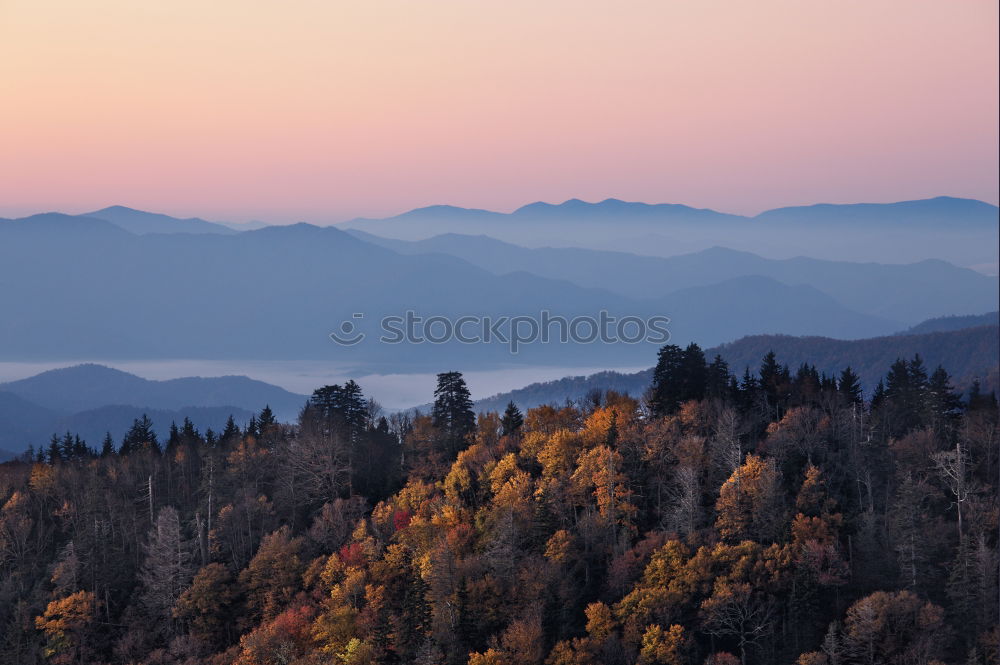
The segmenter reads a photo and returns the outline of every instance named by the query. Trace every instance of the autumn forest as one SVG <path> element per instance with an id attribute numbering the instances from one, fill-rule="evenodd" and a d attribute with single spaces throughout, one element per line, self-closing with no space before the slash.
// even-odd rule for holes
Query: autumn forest
<path id="1" fill-rule="evenodd" d="M 660 349 L 651 389 L 642 396 L 595 392 L 579 402 L 475 414 L 461 373 L 442 373 L 430 411 L 385 413 L 353 381 L 316 390 L 295 424 L 280 424 L 266 407 L 247 426 L 203 431 L 189 420 L 172 426 L 168 440 L 158 440 L 148 419 L 139 419 L 122 441 L 85 442 L 70 432 L 0 468 L 0 663 L 199 665 L 422 664 L 467 665 L 743 665 L 777 663 L 805 665 L 996 663 L 998 658 L 998 414 L 996 397 L 977 388 L 958 395 L 945 368 L 927 368 L 919 357 L 897 360 L 877 386 L 862 386 L 850 368 L 828 377 L 808 365 L 789 369 L 770 353 L 754 368 L 736 371 L 692 345 Z"/>

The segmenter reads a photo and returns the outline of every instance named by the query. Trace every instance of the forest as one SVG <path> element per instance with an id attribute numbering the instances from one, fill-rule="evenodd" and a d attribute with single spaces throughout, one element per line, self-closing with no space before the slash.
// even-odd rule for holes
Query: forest
<path id="1" fill-rule="evenodd" d="M 808 364 L 790 369 L 769 352 L 755 369 L 737 372 L 693 345 L 660 349 L 650 390 L 642 396 L 595 392 L 576 402 L 477 414 L 461 373 L 442 372 L 429 411 L 385 414 L 353 381 L 316 390 L 294 424 L 279 423 L 266 407 L 243 428 L 232 421 L 219 433 L 182 421 L 160 442 L 148 418 L 137 419 L 122 441 L 85 442 L 70 432 L 0 468 L 0 664 L 290 665 L 327 664 L 518 665 L 877 665 L 985 664 L 998 662 L 998 478 L 1000 471 L 997 399 L 975 385 L 960 395 L 944 367 L 928 368 L 919 356 L 896 360 L 866 393 L 851 367 L 827 376 Z"/>

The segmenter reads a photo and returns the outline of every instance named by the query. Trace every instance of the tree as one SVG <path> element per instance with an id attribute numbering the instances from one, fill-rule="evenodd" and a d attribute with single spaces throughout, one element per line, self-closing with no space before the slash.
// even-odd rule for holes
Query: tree
<path id="1" fill-rule="evenodd" d="M 239 574 L 239 581 L 247 595 L 247 604 L 254 614 L 266 621 L 275 617 L 289 604 L 297 588 L 302 570 L 302 565 L 299 555 L 303 542 L 301 537 L 292 537 L 289 526 L 283 526 L 278 530 L 264 537 L 258 550 L 246 568 Z"/>
<path id="2" fill-rule="evenodd" d="M 653 378 L 648 400 L 653 417 L 661 417 L 674 414 L 683 402 L 691 400 L 699 400 L 704 398 L 708 387 L 709 371 L 705 363 L 704 353 L 697 344 L 692 343 L 682 350 L 678 345 L 666 345 L 660 349 L 653 373 Z M 719 379 L 720 366 L 715 366 L 713 378 Z"/>
<path id="3" fill-rule="evenodd" d="M 968 499 L 972 490 L 968 477 L 969 462 L 968 455 L 960 439 L 953 450 L 940 452 L 933 454 L 932 458 L 940 476 L 953 497 L 953 504 L 956 509 L 958 534 L 960 544 L 964 542 L 963 517 L 962 507 Z"/>
<path id="4" fill-rule="evenodd" d="M 501 419 L 502 436 L 511 436 L 519 432 L 524 424 L 524 419 L 521 412 L 512 400 L 507 406 Z"/>
<path id="5" fill-rule="evenodd" d="M 764 357 L 759 372 L 760 386 L 763 390 L 769 404 L 774 411 L 772 415 L 776 419 L 780 418 L 780 409 L 787 397 L 790 380 L 789 369 L 778 364 L 774 351 L 769 351 Z"/>
<path id="6" fill-rule="evenodd" d="M 658 353 L 656 366 L 654 367 L 649 400 L 651 412 L 654 417 L 661 417 L 673 414 L 678 409 L 681 402 L 682 392 L 683 352 L 679 346 L 670 344 L 661 348 Z"/>
<path id="7" fill-rule="evenodd" d="M 747 648 L 759 644 L 771 633 L 774 612 L 773 603 L 747 583 L 735 583 L 717 582 L 711 597 L 701 603 L 702 624 L 706 632 L 712 635 L 734 637 L 739 645 L 741 664 L 746 665 Z"/>
<path id="8" fill-rule="evenodd" d="M 360 387 L 355 381 L 349 380 L 342 386 L 336 384 L 324 386 L 314 391 L 309 403 L 315 408 L 325 428 L 346 437 L 353 446 L 357 444 L 365 426 L 367 405 Z"/>
<path id="9" fill-rule="evenodd" d="M 35 619 L 36 628 L 44 633 L 46 640 L 44 652 L 51 662 L 59 665 L 90 662 L 91 644 L 89 637 L 96 614 L 96 601 L 93 593 L 88 591 L 80 591 L 63 598 L 51 601 L 47 606 L 43 614 Z"/>
<path id="10" fill-rule="evenodd" d="M 434 394 L 435 398 L 431 414 L 433 426 L 443 434 L 445 452 L 450 460 L 467 444 L 469 434 L 474 433 L 476 424 L 471 395 L 460 372 L 453 371 L 437 374 L 437 387 Z"/>
<path id="11" fill-rule="evenodd" d="M 115 449 L 112 437 L 110 432 L 106 432 L 106 436 L 103 440 L 100 455 L 101 458 L 107 458 L 115 454 Z"/>
<path id="12" fill-rule="evenodd" d="M 264 409 L 261 412 L 258 417 L 258 422 L 260 433 L 263 435 L 270 431 L 270 429 L 278 424 L 275 416 L 269 405 L 265 405 Z"/>
<path id="13" fill-rule="evenodd" d="M 706 376 L 705 396 L 710 398 L 723 399 L 731 397 L 731 381 L 733 378 L 730 373 L 728 364 L 720 355 L 716 355 L 711 364 L 707 365 Z"/>
<path id="14" fill-rule="evenodd" d="M 156 523 L 149 533 L 148 541 L 144 548 L 146 557 L 140 572 L 139 577 L 143 585 L 142 603 L 148 612 L 161 626 L 169 628 L 168 632 L 172 631 L 173 608 L 177 600 L 188 585 L 193 573 L 191 544 L 183 538 L 178 513 L 173 507 L 168 506 L 161 509 L 157 515 Z"/>
<path id="15" fill-rule="evenodd" d="M 906 473 L 897 487 L 888 517 L 888 521 L 896 552 L 901 579 L 906 587 L 914 591 L 920 589 L 926 576 L 933 540 L 928 538 L 924 529 L 931 520 L 929 509 L 932 497 L 932 488 L 921 479 L 915 479 L 912 473 Z"/>
<path id="16" fill-rule="evenodd" d="M 160 453 L 160 448 L 152 421 L 148 418 L 147 414 L 143 414 L 141 419 L 135 419 L 132 425 L 124 437 L 119 452 L 122 455 L 128 455 L 134 452 L 145 450 L 158 454 Z"/>
<path id="17" fill-rule="evenodd" d="M 853 371 L 849 365 L 842 371 L 837 388 L 839 393 L 847 404 L 860 405 L 863 399 L 863 393 L 859 378 Z"/>
<path id="18" fill-rule="evenodd" d="M 648 627 L 642 639 L 642 645 L 637 664 L 642 665 L 684 665 L 689 662 L 687 655 L 689 644 L 683 627 L 675 624 L 664 630 L 659 624 L 653 624 Z"/>
<path id="19" fill-rule="evenodd" d="M 938 434 L 947 440 L 952 436 L 963 406 L 960 395 L 955 392 L 951 382 L 951 378 L 943 367 L 938 366 L 931 376 L 928 382 L 928 408 L 929 414 L 928 421 Z"/>
<path id="20" fill-rule="evenodd" d="M 882 663 L 931 663 L 943 650 L 946 633 L 943 610 L 938 606 L 921 600 L 911 591 L 886 592 L 878 591 L 857 601 L 848 609 L 844 623 L 843 636 L 843 649 L 846 663 L 864 665 L 876 665 Z"/>
<path id="21" fill-rule="evenodd" d="M 716 505 L 718 515 L 716 526 L 723 537 L 734 542 L 746 539 L 753 539 L 759 542 L 770 542 L 775 539 L 783 524 L 783 512 L 780 476 L 772 460 L 762 458 L 755 455 L 748 455 L 745 461 L 722 486 Z"/>
<path id="22" fill-rule="evenodd" d="M 173 611 L 173 617 L 190 626 L 192 633 L 209 644 L 218 647 L 231 640 L 233 628 L 232 622 L 233 606 L 236 599 L 236 591 L 233 578 L 227 567 L 218 563 L 210 563 L 200 569 L 194 577 L 192 584 L 180 595 Z"/>
<path id="23" fill-rule="evenodd" d="M 241 436 L 241 432 L 235 421 L 234 417 L 230 414 L 227 420 L 223 431 L 220 435 L 220 441 L 224 443 L 233 443 Z"/>

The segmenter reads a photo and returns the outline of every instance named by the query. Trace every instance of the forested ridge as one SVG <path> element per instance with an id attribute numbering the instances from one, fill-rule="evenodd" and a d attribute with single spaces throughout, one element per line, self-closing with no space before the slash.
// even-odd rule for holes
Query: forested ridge
<path id="1" fill-rule="evenodd" d="M 460 372 L 442 373 L 429 413 L 383 415 L 355 382 L 318 388 L 294 425 L 280 424 L 266 407 L 242 430 L 232 421 L 218 434 L 185 420 L 159 442 L 149 419 L 138 419 L 123 440 L 90 445 L 69 433 L 17 461 L 0 465 L 0 663 L 216 664 L 220 665 L 341 664 L 712 665 L 791 663 L 806 665 L 993 663 L 998 660 L 998 413 L 996 397 L 973 387 L 960 396 L 943 368 L 927 368 L 919 356 L 893 362 L 883 381 L 866 393 L 850 367 L 828 377 L 807 364 L 790 371 L 769 352 L 756 370 L 734 375 L 720 357 L 710 361 L 693 345 L 660 349 L 650 391 L 640 399 L 608 391 L 573 403 L 477 414 Z"/>

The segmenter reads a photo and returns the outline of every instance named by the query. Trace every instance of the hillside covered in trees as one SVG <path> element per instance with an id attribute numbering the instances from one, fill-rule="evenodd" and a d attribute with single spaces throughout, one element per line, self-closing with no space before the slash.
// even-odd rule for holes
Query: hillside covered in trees
<path id="1" fill-rule="evenodd" d="M 231 422 L 220 434 L 185 422 L 160 441 L 148 419 L 139 419 L 120 443 L 107 438 L 97 450 L 70 434 L 18 461 L 0 465 L 0 663 L 278 665 L 407 663 L 459 665 L 720 665 L 784 663 L 807 665 L 990 663 L 998 659 L 998 413 L 996 397 L 974 386 L 962 397 L 943 368 L 927 367 L 919 356 L 896 360 L 866 400 L 855 372 L 845 366 L 832 377 L 806 364 L 790 370 L 768 353 L 752 370 L 735 372 L 692 345 L 660 349 L 651 391 L 642 401 L 611 391 L 569 404 L 475 414 L 461 373 L 441 373 L 430 413 L 385 417 L 354 382 L 317 389 L 294 425 L 281 425 L 266 408 L 242 431 Z"/>
<path id="2" fill-rule="evenodd" d="M 943 365 L 948 368 L 958 389 L 966 393 L 977 379 L 985 392 L 1000 390 L 1000 333 L 996 325 L 979 325 L 995 313 L 981 317 L 956 317 L 926 321 L 910 331 L 890 336 L 853 340 L 841 340 L 824 337 L 781 335 L 752 335 L 705 350 L 708 356 L 720 355 L 735 373 L 740 374 L 747 368 L 755 367 L 761 357 L 773 349 L 780 362 L 795 367 L 806 362 L 825 373 L 835 374 L 848 365 L 857 374 L 868 398 L 889 365 L 898 357 L 920 356 L 931 366 Z M 476 407 L 482 410 L 499 410 L 510 400 L 523 408 L 580 399 L 590 392 L 611 390 L 641 397 L 652 382 L 652 368 L 633 373 L 606 371 L 586 376 L 578 376 L 537 383 L 479 400 Z M 961 325 L 962 319 L 974 326 L 949 330 L 947 325 Z"/>

